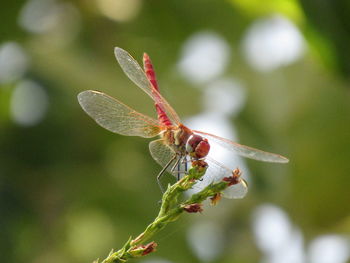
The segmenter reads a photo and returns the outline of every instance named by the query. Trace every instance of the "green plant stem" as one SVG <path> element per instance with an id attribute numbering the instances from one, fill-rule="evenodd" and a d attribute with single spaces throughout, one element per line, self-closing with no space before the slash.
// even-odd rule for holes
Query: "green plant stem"
<path id="1" fill-rule="evenodd" d="M 202 161 L 194 164 L 193 166 L 184 177 L 173 185 L 169 185 L 165 193 L 163 194 L 161 207 L 158 215 L 151 224 L 148 225 L 144 232 L 143 232 L 134 239 L 130 238 L 121 249 L 115 252 L 111 251 L 107 258 L 102 261 L 102 263 L 114 263 L 125 262 L 130 259 L 143 256 L 154 251 L 157 244 L 153 242 L 143 245 L 153 237 L 157 233 L 165 227 L 169 223 L 177 220 L 184 211 L 191 212 L 201 212 L 201 203 L 209 197 L 213 197 L 220 194 L 220 193 L 229 186 L 229 183 L 223 181 L 216 183 L 212 183 L 199 192 L 193 195 L 185 201 L 180 201 L 180 195 L 185 191 L 191 188 L 205 173 L 207 168 L 206 163 Z M 94 263 L 98 263 L 97 259 Z"/>

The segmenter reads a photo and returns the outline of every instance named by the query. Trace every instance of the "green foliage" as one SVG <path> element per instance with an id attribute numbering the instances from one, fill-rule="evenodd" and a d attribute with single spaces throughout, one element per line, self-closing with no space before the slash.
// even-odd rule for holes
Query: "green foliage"
<path id="1" fill-rule="evenodd" d="M 2 1 L 0 12 L 0 45 L 15 40 L 28 55 L 28 68 L 20 78 L 0 85 L 0 250 L 2 262 L 18 262 L 85 263 L 103 255 L 118 244 L 123 244 L 130 233 L 141 233 L 157 212 L 160 193 L 154 176 L 160 168 L 149 155 L 147 139 L 118 136 L 100 128 L 82 111 L 76 100 L 76 94 L 87 89 L 100 90 L 151 116 L 155 116 L 152 101 L 130 83 L 118 66 L 113 55 L 113 47 L 119 46 L 127 49 L 139 59 L 145 50 L 153 60 L 162 92 L 183 119 L 203 112 L 202 101 L 206 84 L 193 84 L 182 78 L 177 69 L 184 42 L 194 34 L 210 30 L 224 39 L 232 52 L 228 65 L 220 78 L 233 78 L 242 84 L 246 95 L 246 103 L 241 112 L 229 117 L 241 143 L 273 152 L 278 152 L 290 157 L 290 164 L 282 167 L 248 161 L 250 194 L 240 202 L 222 201 L 221 206 L 187 218 L 215 222 L 225 233 L 225 244 L 217 262 L 258 262 L 262 257 L 252 234 L 251 221 L 253 209 L 266 202 L 281 206 L 308 241 L 328 232 L 350 234 L 348 205 L 349 201 L 350 141 L 349 66 L 349 7 L 346 1 L 325 1 L 325 6 L 314 0 L 290 1 L 221 1 L 171 0 L 139 1 L 141 5 L 134 17 L 123 21 L 114 21 L 104 16 L 97 6 L 97 1 L 69 1 L 59 0 L 51 2 L 64 3 L 58 10 L 72 4 L 77 15 L 77 23 L 65 17 L 58 17 L 49 12 L 49 22 L 59 21 L 60 26 L 41 33 L 32 33 L 19 26 L 18 20 L 25 1 Z M 249 66 L 242 51 L 243 39 L 250 25 L 257 20 L 276 12 L 294 21 L 306 38 L 308 50 L 299 61 L 270 72 L 258 72 Z M 27 78 L 40 84 L 48 95 L 48 110 L 42 121 L 32 126 L 22 126 L 14 121 L 11 111 L 12 96 L 18 84 Z M 185 238 L 189 229 L 194 225 L 190 219 L 181 218 L 155 237 L 162 240 L 162 247 L 155 255 L 174 262 L 201 262 Z M 165 179 L 173 183 L 171 176 Z"/>

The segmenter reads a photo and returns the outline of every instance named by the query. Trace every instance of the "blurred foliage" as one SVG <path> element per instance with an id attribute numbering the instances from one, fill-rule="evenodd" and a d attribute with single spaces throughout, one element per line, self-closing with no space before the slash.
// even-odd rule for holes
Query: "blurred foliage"
<path id="1" fill-rule="evenodd" d="M 348 18 L 348 15 L 350 11 L 350 4 L 348 0 L 328 1 L 323 1 L 317 2 L 310 0 L 302 0 L 301 3 L 309 22 L 307 27 L 315 30 L 323 37 L 318 41 L 310 42 L 316 46 L 323 46 L 326 44 L 329 50 L 327 52 L 326 48 L 321 49 L 323 54 L 331 53 L 335 58 L 335 62 L 330 66 L 332 66 L 347 78 L 349 78 L 350 72 L 350 53 L 349 49 L 350 43 L 350 22 Z"/>
<path id="2" fill-rule="evenodd" d="M 160 194 L 155 178 L 160 169 L 148 153 L 148 140 L 115 135 L 97 126 L 79 107 L 76 96 L 81 90 L 94 89 L 103 91 L 154 117 L 152 102 L 125 77 L 114 59 L 113 46 L 124 47 L 139 60 L 144 51 L 150 54 L 155 65 L 162 91 L 181 117 L 191 116 L 201 111 L 200 101 L 203 91 L 179 75 L 176 68 L 184 42 L 196 32 L 206 30 L 215 32 L 226 40 L 234 54 L 224 75 L 233 76 L 243 83 L 248 95 L 244 109 L 233 122 L 242 143 L 286 155 L 292 160 L 289 165 L 283 166 L 247 161 L 252 175 L 250 193 L 241 201 L 224 200 L 212 211 L 183 219 L 168 228 L 168 232 L 157 236 L 160 245 L 155 255 L 173 262 L 201 262 L 186 241 L 188 226 L 204 219 L 218 223 L 227 234 L 223 251 L 215 262 L 257 262 L 262 255 L 254 242 L 251 226 L 252 210 L 262 203 L 272 203 L 284 208 L 293 223 L 300 228 L 307 242 L 317 236 L 328 233 L 350 234 L 349 205 L 350 110 L 349 95 L 350 51 L 350 7 L 348 1 L 283 0 L 266 1 L 174 1 L 130 1 L 138 4 L 134 16 L 123 21 L 116 21 L 106 17 L 99 9 L 96 1 L 56 0 L 75 8 L 58 17 L 58 23 L 45 32 L 30 32 L 19 25 L 19 17 L 27 1 L 4 1 L 0 13 L 0 45 L 10 41 L 16 41 L 28 55 L 29 66 L 25 74 L 19 79 L 0 84 L 0 254 L 3 262 L 58 262 L 91 262 L 96 258 L 106 256 L 111 248 L 116 248 L 123 244 L 129 236 L 141 232 L 157 213 Z M 258 19 L 276 13 L 285 15 L 298 26 L 307 41 L 308 50 L 303 58 L 292 64 L 266 73 L 256 71 L 245 61 L 241 47 L 242 39 L 249 26 Z M 48 96 L 49 106 L 43 121 L 31 126 L 24 126 L 15 122 L 11 116 L 12 93 L 22 79 L 31 79 L 41 84 Z"/>

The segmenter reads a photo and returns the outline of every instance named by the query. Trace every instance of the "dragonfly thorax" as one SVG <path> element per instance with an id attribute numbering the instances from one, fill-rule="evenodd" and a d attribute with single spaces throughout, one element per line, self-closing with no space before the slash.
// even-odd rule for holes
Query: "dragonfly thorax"
<path id="1" fill-rule="evenodd" d="M 196 159 L 200 159 L 206 157 L 208 154 L 210 149 L 210 145 L 207 139 L 199 135 L 193 134 L 188 140 L 186 144 L 186 151 L 192 158 Z"/>
<path id="2" fill-rule="evenodd" d="M 169 127 L 162 135 L 162 137 L 166 142 L 173 150 L 181 155 L 185 155 L 186 153 L 186 144 L 189 139 L 192 135 L 193 134 L 191 130 L 182 124 L 176 127 Z"/>

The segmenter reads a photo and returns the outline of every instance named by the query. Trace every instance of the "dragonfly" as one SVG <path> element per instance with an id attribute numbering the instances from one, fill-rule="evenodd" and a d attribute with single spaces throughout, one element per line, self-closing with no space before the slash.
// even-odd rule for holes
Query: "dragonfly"
<path id="1" fill-rule="evenodd" d="M 115 47 L 114 53 L 117 60 L 122 69 L 129 79 L 148 95 L 153 100 L 157 114 L 157 120 L 138 112 L 120 101 L 102 92 L 91 90 L 87 90 L 78 94 L 78 101 L 84 111 L 102 127 L 114 133 L 126 136 L 137 136 L 147 138 L 153 138 L 159 136 L 160 138 L 149 142 L 149 148 L 152 158 L 163 167 L 157 176 L 157 180 L 161 190 L 163 190 L 160 180 L 162 175 L 167 171 L 174 175 L 177 171 L 178 178 L 180 171 L 175 168 L 184 164 L 186 172 L 189 160 L 198 160 L 207 158 L 210 150 L 210 142 L 215 143 L 222 147 L 243 157 L 265 162 L 280 163 L 286 163 L 290 160 L 281 155 L 267 152 L 237 143 L 210 133 L 190 129 L 183 124 L 176 112 L 167 101 L 160 93 L 153 65 L 148 55 L 144 52 L 143 59 L 144 69 L 138 63 L 128 52 L 121 48 Z M 213 171 L 210 175 L 213 181 L 218 180 L 232 174 L 232 170 L 223 166 L 218 162 L 210 159 L 209 166 L 209 170 Z M 232 194 L 227 194 L 226 197 L 231 198 L 241 198 L 242 190 L 246 189 L 247 185 L 244 179 L 239 179 L 236 186 L 240 186 L 240 191 L 232 190 Z"/>

